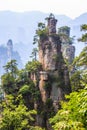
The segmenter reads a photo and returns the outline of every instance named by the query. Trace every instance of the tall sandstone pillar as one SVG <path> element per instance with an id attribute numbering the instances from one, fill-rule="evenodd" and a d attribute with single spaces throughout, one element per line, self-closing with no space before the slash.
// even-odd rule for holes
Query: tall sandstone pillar
<path id="1" fill-rule="evenodd" d="M 47 22 L 48 33 L 46 37 L 42 40 L 40 38 L 39 45 L 39 61 L 41 62 L 43 70 L 40 73 L 40 79 L 39 86 L 42 98 L 42 101 L 45 102 L 49 98 L 51 98 L 53 101 L 54 106 L 57 107 L 59 101 L 64 99 L 64 95 L 70 93 L 71 91 L 70 83 L 69 78 L 68 70 L 63 58 L 61 48 L 61 42 L 60 37 L 56 32 L 56 27 L 57 21 L 54 16 L 54 15 L 51 14 L 47 19 L 48 24 Z"/>

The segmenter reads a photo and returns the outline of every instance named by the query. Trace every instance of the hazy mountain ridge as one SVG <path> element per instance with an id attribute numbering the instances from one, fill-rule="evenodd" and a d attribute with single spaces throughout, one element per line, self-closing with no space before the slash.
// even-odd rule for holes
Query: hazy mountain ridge
<path id="1" fill-rule="evenodd" d="M 73 20 L 70 21 L 70 25 L 78 25 L 87 24 L 87 13 L 85 13 L 77 17 Z"/>
<path id="2" fill-rule="evenodd" d="M 38 21 L 39 22 L 47 22 L 44 19 L 49 16 L 49 14 L 37 11 L 26 12 L 20 13 L 8 11 L 1 11 L 0 14 L 0 44 L 6 44 L 9 38 L 13 40 L 14 48 L 14 49 L 18 51 L 20 55 L 23 62 L 24 63 L 29 59 L 29 55 L 31 54 L 33 46 L 32 47 L 33 37 L 35 35 L 35 31 L 37 28 Z M 87 13 L 83 14 L 73 20 L 70 18 L 64 15 L 56 15 L 54 14 L 57 20 L 58 20 L 57 27 L 58 29 L 58 27 L 66 25 L 71 27 L 71 35 L 73 36 L 80 37 L 81 34 L 80 29 L 80 25 L 87 23 Z M 28 51 L 29 49 L 29 53 Z"/>
<path id="3" fill-rule="evenodd" d="M 27 42 L 27 43 L 33 39 L 33 36 L 37 27 L 38 22 L 45 22 L 44 20 L 49 14 L 44 13 L 36 11 L 28 12 L 21 13 L 17 13 L 9 11 L 3 11 L 5 12 L 0 12 L 0 29 L 1 27 L 0 35 L 1 33 L 0 38 L 0 43 L 6 43 L 4 42 L 8 40 L 8 38 L 11 38 L 11 36 L 15 43 L 16 42 L 20 42 L 18 41 L 26 42 Z M 58 15 L 54 16 L 58 19 L 58 26 L 62 26 L 64 23 L 64 26 L 67 22 L 71 20 L 70 18 L 64 15 Z M 30 35 L 32 34 L 32 39 Z M 3 39 L 3 35 L 5 35 L 4 37 Z"/>

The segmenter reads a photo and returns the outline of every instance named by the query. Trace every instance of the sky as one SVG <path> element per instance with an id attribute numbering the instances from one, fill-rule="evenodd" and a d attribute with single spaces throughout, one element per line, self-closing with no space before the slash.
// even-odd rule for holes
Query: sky
<path id="1" fill-rule="evenodd" d="M 62 14 L 64 14 L 72 18 L 73 19 L 86 12 L 87 12 L 87 0 L 0 0 L 0 11 L 3 11 L 8 10 L 17 12 L 32 11 L 39 11 L 47 13 Z"/>

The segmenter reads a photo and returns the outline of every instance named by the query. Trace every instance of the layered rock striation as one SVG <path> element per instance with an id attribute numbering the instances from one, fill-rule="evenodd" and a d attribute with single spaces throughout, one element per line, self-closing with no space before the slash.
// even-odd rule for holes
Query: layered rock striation
<path id="1" fill-rule="evenodd" d="M 39 61 L 41 64 L 42 65 L 42 69 L 33 75 L 33 81 L 35 82 L 35 86 L 39 89 L 40 93 L 40 99 L 37 101 L 35 101 L 35 109 L 37 109 L 38 113 L 37 117 L 36 118 L 36 125 L 44 126 L 48 129 L 46 130 L 51 130 L 50 124 L 48 119 L 53 116 L 53 113 L 57 112 L 57 111 L 60 107 L 60 101 L 65 99 L 65 94 L 69 94 L 71 91 L 70 81 L 69 78 L 69 74 L 67 66 L 64 60 L 62 49 L 62 41 L 61 37 L 56 31 L 56 27 L 57 21 L 54 16 L 54 15 L 51 14 L 47 19 L 46 17 L 47 23 L 47 25 L 44 29 L 43 27 L 45 26 L 42 26 L 42 31 L 40 27 L 37 31 L 39 35 L 38 48 L 39 46 Z M 42 25 L 43 25 L 44 24 L 39 23 Z"/>
<path id="2" fill-rule="evenodd" d="M 62 55 L 61 46 L 61 41 L 60 37 L 56 32 L 56 27 L 57 21 L 53 15 L 52 15 L 48 17 L 47 22 L 48 22 L 47 25 L 48 31 L 47 35 L 44 39 L 40 38 L 39 43 L 39 60 L 42 65 L 43 70 L 40 73 L 40 79 L 39 86 L 42 97 L 43 102 L 47 102 L 45 101 L 49 98 L 53 99 L 52 100 L 54 105 L 54 102 L 58 102 L 63 99 L 64 99 L 64 95 L 70 93 L 71 91 L 70 83 L 69 79 L 69 75 L 67 67 L 64 61 L 64 59 Z"/>

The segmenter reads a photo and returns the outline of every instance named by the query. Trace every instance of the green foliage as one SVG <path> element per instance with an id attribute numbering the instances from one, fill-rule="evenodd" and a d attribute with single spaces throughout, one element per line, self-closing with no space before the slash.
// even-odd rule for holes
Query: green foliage
<path id="1" fill-rule="evenodd" d="M 66 26 L 62 26 L 64 27 L 60 27 L 58 30 L 58 33 L 61 39 L 63 45 L 64 44 L 67 45 L 65 44 L 70 44 L 70 45 L 74 43 L 75 36 L 71 37 L 69 37 L 70 33 L 70 27 Z"/>
<path id="2" fill-rule="evenodd" d="M 50 121 L 54 130 L 86 130 L 87 128 L 86 123 L 87 125 L 87 48 L 86 46 L 79 56 L 74 61 L 72 65 L 76 68 L 76 69 L 75 73 L 71 76 L 71 80 L 72 90 L 77 92 L 74 92 L 67 96 L 66 97 L 67 102 L 62 102 L 61 105 L 61 110 L 58 110 L 58 113 L 54 116 L 55 113 L 52 99 L 48 98 L 46 102 L 44 103 L 43 104 L 40 98 L 40 91 L 38 87 L 37 88 L 32 80 L 31 82 L 30 76 L 34 74 L 38 74 L 38 73 L 42 68 L 42 64 L 37 61 L 36 60 L 36 55 L 37 51 L 35 47 L 32 53 L 32 56 L 34 56 L 34 60 L 30 62 L 30 60 L 26 65 L 24 70 L 18 71 L 16 61 L 14 60 L 13 59 L 10 63 L 9 61 L 5 67 L 4 65 L 6 72 L 2 77 L 2 85 L 1 85 L 7 96 L 5 98 L 1 103 L 0 106 L 0 130 L 43 130 L 39 127 L 34 125 L 34 117 L 35 117 L 37 113 L 35 110 L 30 110 L 34 108 L 34 103 L 37 103 L 37 108 L 38 112 L 47 122 L 48 118 L 51 118 Z M 64 90 L 63 83 L 64 85 L 63 79 L 64 75 L 62 70 L 59 70 L 58 74 L 60 75 L 56 76 L 52 76 L 50 73 L 49 77 L 49 81 L 46 81 L 44 87 L 48 95 L 49 98 L 50 96 L 51 91 L 52 87 L 51 84 L 56 82 L 58 86 L 63 88 Z M 48 30 L 47 29 L 43 23 L 39 23 L 38 25 L 38 29 L 36 31 L 36 35 L 34 41 L 34 42 L 38 42 L 38 40 L 43 40 L 44 38 L 46 39 L 48 34 Z M 63 62 L 65 61 L 61 61 L 58 56 L 54 55 L 52 58 L 57 61 Z M 53 35 L 52 33 L 53 38 L 57 40 L 59 38 L 58 34 Z M 86 31 L 87 29 L 87 25 L 83 25 L 85 26 L 82 26 L 82 30 Z M 68 37 L 68 44 L 72 44 L 72 39 Z M 69 31 L 69 28 L 66 27 L 62 28 Z M 87 40 L 87 36 L 85 35 L 83 39 Z M 54 17 L 51 13 L 50 17 Z M 67 38 L 67 36 L 61 35 L 66 38 Z"/>
<path id="3" fill-rule="evenodd" d="M 82 88 L 84 87 L 81 85 L 82 75 L 81 77 L 81 72 L 80 71 L 76 71 L 76 72 L 72 74 L 71 79 L 72 92 L 73 91 L 77 91 Z"/>
<path id="4" fill-rule="evenodd" d="M 66 26 L 61 26 L 63 27 L 58 28 L 58 33 L 60 34 L 64 34 L 66 37 L 69 36 L 70 31 L 70 27 Z"/>
<path id="5" fill-rule="evenodd" d="M 15 76 L 15 78 L 18 71 L 16 60 L 11 60 L 11 61 L 7 63 L 4 67 L 4 68 L 7 73 L 10 72 L 11 72 L 12 76 Z"/>
<path id="6" fill-rule="evenodd" d="M 32 52 L 30 57 L 35 61 L 37 60 L 37 56 L 38 50 L 37 48 L 33 48 Z"/>
<path id="7" fill-rule="evenodd" d="M 16 60 L 12 60 L 5 65 L 7 66 L 4 66 L 4 67 L 6 71 L 6 73 L 1 77 L 2 83 L 1 87 L 2 85 L 2 89 L 4 89 L 4 90 L 7 94 L 16 93 L 16 92 L 18 89 L 16 85 L 16 79 L 18 74 L 18 70 Z"/>
<path id="8" fill-rule="evenodd" d="M 32 82 L 30 82 L 29 85 L 25 85 L 20 88 L 19 93 L 24 94 L 30 93 L 29 92 L 33 94 L 35 87 L 34 83 Z"/>
<path id="9" fill-rule="evenodd" d="M 85 130 L 80 122 L 76 122 L 72 121 L 69 122 L 65 121 L 60 121 L 60 122 L 56 124 L 57 125 L 52 128 L 55 130 Z"/>
<path id="10" fill-rule="evenodd" d="M 36 126 L 35 127 L 31 127 L 31 129 L 29 130 L 46 130 L 41 128 L 42 127 Z"/>
<path id="11" fill-rule="evenodd" d="M 47 28 L 46 28 L 44 23 L 38 23 L 38 30 L 37 28 L 36 33 L 40 38 L 44 37 L 45 38 L 47 34 Z"/>
<path id="12" fill-rule="evenodd" d="M 8 74 L 4 74 L 1 79 L 2 79 L 2 89 L 8 94 L 15 93 L 17 91 L 17 87 L 15 82 L 15 78 L 10 74 L 12 73 L 6 73 Z"/>
<path id="13" fill-rule="evenodd" d="M 87 128 L 87 124 L 86 126 L 87 122 L 87 87 L 84 88 L 86 89 L 81 90 L 78 92 L 74 92 L 70 94 L 70 96 L 65 97 L 70 101 L 66 102 L 62 102 L 61 106 L 62 108 L 62 109 L 58 111 L 58 112 L 54 117 L 50 119 L 50 123 L 52 124 L 54 130 L 78 130 L 76 129 L 81 130 L 86 130 Z"/>
<path id="14" fill-rule="evenodd" d="M 33 115 L 36 115 L 36 111 L 34 110 L 28 111 L 28 110 L 24 104 L 22 103 L 24 102 L 21 102 L 22 99 L 19 100 L 19 97 L 15 98 L 13 96 L 9 95 L 10 96 L 7 96 L 5 101 L 3 102 L 2 107 L 3 108 L 0 127 L 0 130 L 27 130 L 25 129 L 29 130 L 31 127 L 31 122 L 35 121 L 34 120 Z M 15 102 L 16 101 L 20 100 L 18 101 L 20 101 L 19 104 L 16 105 Z"/>
<path id="15" fill-rule="evenodd" d="M 21 69 L 23 70 L 20 70 L 16 79 L 17 86 L 21 87 L 22 86 L 25 84 L 29 84 L 30 81 L 28 73 L 26 69 Z"/>
<path id="16" fill-rule="evenodd" d="M 83 88 L 87 85 L 87 47 L 84 48 L 84 49 L 79 56 L 80 57 L 78 57 L 74 60 L 73 65 L 76 69 L 74 74 L 73 74 L 71 78 L 72 82 L 72 85 L 73 91 L 77 91 L 79 92 L 75 92 L 71 93 L 69 97 L 66 98 L 70 101 L 67 102 L 63 102 L 62 105 L 62 109 L 60 110 L 59 111 L 54 118 L 50 120 L 53 126 L 53 129 L 56 130 L 60 129 L 61 130 L 78 130 L 76 129 L 81 130 L 86 130 L 87 128 L 87 124 L 86 126 L 87 122 L 87 88 L 86 88 L 82 90 L 80 89 Z"/>
<path id="17" fill-rule="evenodd" d="M 87 33 L 83 34 L 81 38 L 78 39 L 78 41 L 83 42 L 87 42 Z"/>
<path id="18" fill-rule="evenodd" d="M 34 61 L 30 62 L 30 60 L 26 65 L 25 67 L 28 72 L 33 72 L 31 73 L 39 71 L 42 67 L 41 63 L 38 61 Z"/>
<path id="19" fill-rule="evenodd" d="M 83 81 L 85 85 L 87 80 L 87 47 L 85 47 L 82 51 L 79 56 L 75 58 L 71 66 L 72 67 L 76 68 L 75 69 L 74 72 L 71 76 L 71 80 L 72 90 L 74 91 L 78 91 L 80 89 L 85 87 L 85 86 L 84 84 L 83 86 Z"/>
<path id="20" fill-rule="evenodd" d="M 73 66 L 74 65 L 81 70 L 82 69 L 86 69 L 87 65 L 87 47 L 83 48 L 83 49 L 79 56 L 77 57 L 76 58 L 73 62 Z"/>
<path id="21" fill-rule="evenodd" d="M 81 27 L 81 31 L 87 31 L 87 24 L 83 24 Z"/>
<path id="22" fill-rule="evenodd" d="M 48 29 L 46 28 L 44 23 L 40 22 L 39 24 L 38 22 L 38 29 L 36 31 L 36 35 L 35 35 L 33 40 L 33 44 L 39 43 L 39 40 L 47 39 Z"/>
<path id="23" fill-rule="evenodd" d="M 42 37 L 45 36 L 45 30 L 37 30 L 37 32 L 38 36 Z"/>
<path id="24" fill-rule="evenodd" d="M 59 28 L 59 33 L 66 31 L 69 31 L 70 29 L 71 28 L 67 26 L 63 26 Z"/>
<path id="25" fill-rule="evenodd" d="M 23 95 L 31 95 L 33 98 L 33 100 L 38 100 L 39 96 L 40 96 L 40 92 L 39 91 L 35 86 L 33 82 L 30 82 L 29 85 L 25 85 L 20 88 L 19 93 Z"/>
<path id="26" fill-rule="evenodd" d="M 23 94 L 23 95 L 27 93 L 29 93 L 29 86 L 27 85 L 25 85 L 21 87 L 19 91 L 19 93 Z"/>
<path id="27" fill-rule="evenodd" d="M 87 33 L 83 34 L 81 38 L 78 39 L 78 41 L 85 42 L 87 42 Z M 87 29 L 87 24 L 83 24 L 81 27 L 81 31 L 85 31 L 86 33 Z"/>

